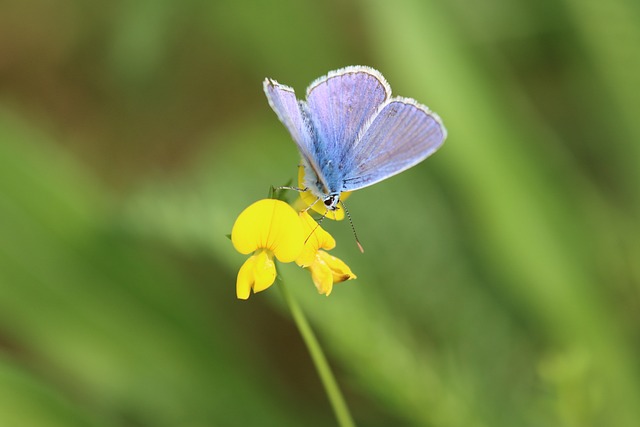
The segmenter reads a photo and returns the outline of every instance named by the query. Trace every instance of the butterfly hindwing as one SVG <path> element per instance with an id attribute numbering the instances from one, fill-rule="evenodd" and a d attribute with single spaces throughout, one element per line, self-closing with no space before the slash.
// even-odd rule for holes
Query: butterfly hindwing
<path id="1" fill-rule="evenodd" d="M 350 154 L 353 159 L 353 166 L 345 177 L 342 191 L 353 191 L 376 183 L 399 173 L 419 163 L 435 152 L 443 143 L 446 138 L 446 131 L 439 117 L 424 106 L 412 99 L 396 97 L 383 104 L 367 126 L 363 127 Z"/>

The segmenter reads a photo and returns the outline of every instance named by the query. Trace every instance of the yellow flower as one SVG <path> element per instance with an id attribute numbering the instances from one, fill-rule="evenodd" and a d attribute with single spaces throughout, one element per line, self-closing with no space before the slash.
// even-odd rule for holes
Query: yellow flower
<path id="1" fill-rule="evenodd" d="M 328 211 L 322 201 L 317 199 L 317 197 L 310 191 L 308 190 L 300 193 L 300 196 L 304 203 L 312 209 L 322 215 L 326 214 L 326 218 L 338 221 L 344 219 L 345 215 L 343 208 L 339 203 L 335 211 Z M 298 184 L 299 188 L 305 188 L 304 177 L 304 167 L 299 165 L 298 176 Z M 352 192 L 343 192 L 340 196 L 340 200 L 345 201 Z"/>
<path id="2" fill-rule="evenodd" d="M 240 268 L 237 279 L 236 290 L 238 299 L 249 299 L 251 289 L 255 293 L 266 289 L 272 285 L 275 280 L 276 274 L 274 256 L 280 261 L 285 263 L 295 261 L 303 249 L 305 236 L 302 225 L 297 212 L 286 203 L 276 199 L 265 199 L 256 202 L 248 207 L 238 216 L 232 229 L 231 240 L 236 250 L 243 254 L 254 253 Z"/>
<path id="3" fill-rule="evenodd" d="M 342 282 L 347 280 L 356 279 L 357 277 L 343 261 L 338 258 L 333 256 L 322 250 L 318 250 L 316 257 L 316 261 L 308 268 L 311 271 L 312 279 L 319 293 L 329 296 L 331 292 L 334 284 Z"/>
<path id="4" fill-rule="evenodd" d="M 322 249 L 331 250 L 337 245 L 332 236 L 320 227 L 307 212 L 300 212 L 300 218 L 307 236 L 304 248 L 296 260 L 296 263 L 300 266 L 308 269 L 311 273 L 312 279 L 319 293 L 324 294 L 328 296 L 331 292 L 334 284 L 348 280 L 358 278 L 343 261 L 336 257 L 330 255 Z"/>

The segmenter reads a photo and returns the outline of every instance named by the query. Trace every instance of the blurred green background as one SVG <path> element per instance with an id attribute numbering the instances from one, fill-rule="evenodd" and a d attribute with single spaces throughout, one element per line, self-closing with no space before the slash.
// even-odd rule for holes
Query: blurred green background
<path id="1" fill-rule="evenodd" d="M 362 63 L 382 71 L 396 94 L 415 98 L 440 114 L 450 133 L 444 148 L 422 165 L 352 196 L 348 205 L 366 253 L 360 255 L 347 222 L 322 224 L 339 242 L 333 253 L 349 264 L 359 279 L 336 286 L 330 298 L 318 295 L 307 272 L 285 265 L 282 274 L 310 317 L 359 426 L 636 426 L 640 424 L 640 11 L 639 2 L 551 1 L 276 1 L 262 2 L 141 0 L 108 2 L 30 0 L 0 3 L 0 426 L 328 426 L 336 423 L 313 366 L 275 287 L 242 302 L 235 299 L 235 274 L 246 257 L 236 253 L 226 236 L 240 210 L 296 176 L 298 156 L 293 142 L 266 102 L 261 83 L 267 75 L 304 93 L 307 83 L 333 69 Z"/>

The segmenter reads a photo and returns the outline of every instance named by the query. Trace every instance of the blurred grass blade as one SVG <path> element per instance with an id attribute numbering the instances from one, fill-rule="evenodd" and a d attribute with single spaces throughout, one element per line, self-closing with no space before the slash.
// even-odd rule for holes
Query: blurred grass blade
<path id="1" fill-rule="evenodd" d="M 615 122 L 618 126 L 616 139 L 624 142 L 620 150 L 620 158 L 627 179 L 625 187 L 628 195 L 634 204 L 636 221 L 640 219 L 640 154 L 640 74 L 640 7 L 638 1 L 628 0 L 613 0 L 608 2 L 571 0 L 565 0 L 569 13 L 569 17 L 576 26 L 592 65 L 600 75 L 609 94 L 612 102 L 600 105 L 602 116 L 613 113 L 617 116 Z"/>

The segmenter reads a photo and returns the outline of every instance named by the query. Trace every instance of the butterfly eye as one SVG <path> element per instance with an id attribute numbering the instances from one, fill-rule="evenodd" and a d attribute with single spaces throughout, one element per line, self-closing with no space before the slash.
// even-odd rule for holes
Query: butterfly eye
<path id="1" fill-rule="evenodd" d="M 337 203 L 339 202 L 339 198 L 340 194 L 338 193 L 334 193 L 336 194 L 331 194 L 324 199 L 323 202 L 324 204 L 328 209 L 333 211 L 337 209 Z"/>

